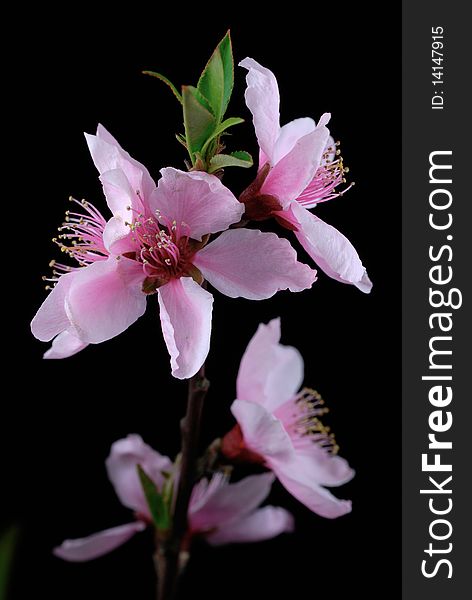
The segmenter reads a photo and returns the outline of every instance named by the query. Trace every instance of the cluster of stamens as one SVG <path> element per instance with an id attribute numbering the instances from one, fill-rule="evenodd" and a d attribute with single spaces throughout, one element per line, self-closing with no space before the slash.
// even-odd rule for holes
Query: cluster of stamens
<path id="1" fill-rule="evenodd" d="M 309 388 L 303 388 L 297 395 L 294 402 L 291 403 L 291 409 L 290 414 L 285 414 L 283 419 L 284 427 L 289 433 L 295 446 L 303 446 L 307 443 L 315 443 L 321 447 L 327 452 L 334 455 L 338 453 L 339 447 L 336 442 L 334 434 L 330 431 L 330 427 L 324 425 L 320 418 L 324 415 L 329 412 L 323 399 L 317 391 Z"/>
<path id="2" fill-rule="evenodd" d="M 167 281 L 172 278 L 182 276 L 191 266 L 191 259 L 196 250 L 190 239 L 190 227 L 184 222 L 171 221 L 156 211 L 155 216 L 147 216 L 128 206 L 129 211 L 134 213 L 132 222 L 125 224 L 130 228 L 131 238 L 136 250 L 125 255 L 142 263 L 145 274 L 153 280 Z M 53 260 L 48 264 L 52 269 L 52 276 L 43 276 L 43 280 L 51 283 L 45 289 L 51 289 L 62 275 L 78 268 L 87 266 L 96 261 L 108 258 L 109 254 L 103 243 L 103 233 L 107 222 L 98 210 L 91 204 L 84 200 L 79 201 L 71 197 L 70 201 L 80 206 L 83 212 L 66 211 L 64 221 L 58 229 L 59 235 L 53 239 L 63 253 L 77 261 L 78 266 L 72 266 Z"/>
<path id="3" fill-rule="evenodd" d="M 322 158 L 322 164 L 317 170 L 313 179 L 297 200 L 307 208 L 313 208 L 317 203 L 326 201 L 342 195 L 350 189 L 354 184 L 352 181 L 349 186 L 341 190 L 336 189 L 341 184 L 346 184 L 346 179 L 345 175 L 349 172 L 349 168 L 345 166 L 343 160 L 339 146 L 341 142 L 336 142 L 335 147 L 329 146 L 324 152 Z"/>
<path id="4" fill-rule="evenodd" d="M 167 280 L 182 275 L 189 266 L 190 260 L 194 253 L 190 243 L 190 228 L 185 222 L 177 223 L 175 220 L 171 221 L 156 211 L 156 218 L 139 213 L 132 223 L 128 223 L 132 233 L 132 239 L 136 247 L 136 259 L 142 263 L 145 274 L 149 277 Z"/>
<path id="5" fill-rule="evenodd" d="M 52 276 L 43 276 L 43 280 L 49 282 L 54 286 L 60 276 L 81 267 L 86 266 L 98 260 L 105 260 L 109 254 L 103 243 L 103 232 L 106 225 L 106 221 L 99 211 L 91 204 L 85 200 L 79 201 L 70 196 L 69 200 L 79 206 L 82 212 L 66 210 L 64 222 L 58 229 L 59 235 L 51 240 L 60 247 L 60 251 L 78 262 L 79 267 L 70 266 L 54 260 L 50 261 L 49 265 L 52 269 Z M 47 285 L 45 289 L 51 289 L 51 285 Z"/>

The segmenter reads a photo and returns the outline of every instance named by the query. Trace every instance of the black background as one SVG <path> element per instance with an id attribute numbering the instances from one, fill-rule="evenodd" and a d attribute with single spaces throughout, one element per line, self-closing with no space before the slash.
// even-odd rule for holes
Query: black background
<path id="1" fill-rule="evenodd" d="M 215 292 L 214 325 L 208 367 L 211 389 L 205 406 L 204 444 L 233 426 L 230 411 L 240 357 L 259 322 L 282 316 L 282 341 L 300 348 L 306 363 L 305 383 L 319 390 L 331 408 L 330 422 L 344 455 L 358 472 L 354 480 L 334 493 L 353 500 L 353 513 L 332 522 L 313 515 L 275 484 L 270 501 L 290 508 L 297 520 L 297 533 L 268 542 L 217 549 L 197 547 L 182 588 L 182 597 L 201 596 L 206 598 L 329 595 L 336 600 L 359 593 L 364 598 L 378 598 L 386 583 L 394 595 L 400 596 L 400 115 L 399 14 L 373 14 L 365 4 L 363 10 L 320 4 L 308 13 L 292 2 L 277 13 L 270 7 L 233 7 L 230 13 L 215 7 L 146 8 L 135 2 L 121 14 L 115 6 L 106 15 L 36 12 L 12 24 L 20 33 L 26 60 L 14 59 L 10 99 L 14 101 L 12 166 L 7 178 L 14 187 L 5 202 L 9 235 L 4 276 L 8 306 L 3 344 L 8 356 L 2 419 L 2 523 L 18 522 L 22 534 L 11 585 L 11 599 L 22 599 L 44 594 L 49 599 L 153 597 L 152 538 L 146 532 L 105 558 L 83 564 L 69 564 L 52 557 L 51 549 L 65 538 L 78 537 L 131 520 L 129 512 L 120 505 L 106 477 L 104 462 L 112 442 L 134 431 L 163 453 L 178 453 L 178 422 L 184 411 L 186 385 L 173 379 L 160 329 L 156 297 L 149 300 L 147 314 L 121 336 L 64 361 L 41 361 L 47 347 L 30 336 L 29 322 L 45 296 L 40 276 L 48 271 L 47 262 L 58 254 L 50 240 L 62 219 L 69 195 L 87 198 L 106 213 L 105 201 L 81 132 L 93 132 L 100 121 L 135 158 L 146 164 L 157 181 L 159 168 L 170 165 L 183 169 L 184 151 L 173 135 L 182 129 L 180 107 L 164 84 L 140 74 L 141 69 L 160 70 L 177 84 L 194 83 L 216 43 L 230 26 L 236 62 L 249 55 L 274 71 L 280 85 L 282 124 L 298 117 L 332 112 L 331 129 L 357 184 L 346 196 L 320 206 L 316 214 L 342 231 L 354 243 L 375 286 L 369 297 L 322 274 L 312 290 L 297 294 L 284 292 L 263 303 L 229 299 Z M 231 149 L 257 150 L 250 115 L 244 104 L 245 70 L 236 67 L 235 88 L 228 116 L 245 116 L 247 123 L 234 128 Z M 238 195 L 254 174 L 234 169 L 224 180 Z M 311 261 L 299 247 L 300 259 Z"/>

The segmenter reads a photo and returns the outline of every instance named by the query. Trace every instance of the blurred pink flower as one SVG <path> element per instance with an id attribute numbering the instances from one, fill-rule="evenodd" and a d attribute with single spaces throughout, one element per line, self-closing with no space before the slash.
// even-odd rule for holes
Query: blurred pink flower
<path id="1" fill-rule="evenodd" d="M 233 484 L 229 483 L 226 475 L 217 472 L 210 481 L 203 479 L 194 487 L 189 508 L 189 536 L 197 535 L 205 537 L 206 541 L 212 545 L 217 545 L 240 542 L 255 542 L 272 538 L 284 532 L 292 532 L 294 527 L 292 514 L 280 507 L 268 506 L 258 508 L 268 495 L 275 477 L 270 473 L 249 476 Z"/>
<path id="2" fill-rule="evenodd" d="M 326 410 L 320 397 L 315 391 L 305 388 L 299 391 L 304 375 L 303 359 L 295 348 L 280 344 L 280 319 L 274 319 L 267 325 L 261 324 L 248 345 L 242 359 L 237 379 L 237 398 L 230 407 L 238 425 L 223 438 L 222 452 L 230 458 L 260 462 L 270 468 L 288 491 L 311 510 L 324 517 L 333 518 L 346 514 L 352 509 L 350 501 L 336 499 L 324 486 L 339 486 L 350 480 L 354 473 L 345 460 L 336 455 L 337 448 L 333 437 L 318 419 Z"/>
<path id="3" fill-rule="evenodd" d="M 258 178 L 250 189 L 248 209 L 257 217 L 263 218 L 272 215 L 284 226 L 292 230 L 305 250 L 326 274 L 339 281 L 353 284 L 365 293 L 370 292 L 372 285 L 356 251 L 347 238 L 333 227 L 324 222 L 308 210 L 323 201 L 343 194 L 335 189 L 344 179 L 345 169 L 336 149 L 336 145 L 326 126 L 330 118 L 330 113 L 323 114 L 317 125 L 312 118 L 298 118 L 281 127 L 279 109 L 280 99 L 277 81 L 273 73 L 249 57 L 238 64 L 248 70 L 247 78 L 246 103 L 253 115 L 254 126 L 260 149 Z"/>
<path id="4" fill-rule="evenodd" d="M 219 545 L 228 543 L 258 541 L 274 537 L 284 532 L 293 530 L 293 517 L 282 508 L 269 506 L 257 508 L 268 495 L 273 481 L 273 475 L 269 473 L 249 477 L 231 485 L 223 474 L 215 474 L 210 481 L 202 480 L 194 487 L 189 508 L 189 538 L 196 535 L 203 536 L 211 545 Z M 135 512 L 135 520 L 127 524 L 102 531 L 81 539 L 67 540 L 54 549 L 54 554 L 65 560 L 79 562 L 97 558 L 115 549 L 153 522 L 137 473 L 137 464 L 141 466 L 155 484 L 158 490 L 162 491 L 166 478 L 174 473 L 174 467 L 169 458 L 161 455 L 143 442 L 139 435 L 130 435 L 113 444 L 106 465 L 109 478 L 121 503 Z"/>
<path id="5" fill-rule="evenodd" d="M 242 229 L 227 230 L 230 225 L 239 221 L 245 209 L 217 177 L 201 172 L 184 172 L 171 168 L 163 168 L 157 188 L 145 167 L 130 157 L 104 128 L 99 125 L 96 136 L 86 135 L 91 155 L 98 170 L 112 218 L 108 222 L 90 203 L 83 203 L 84 213 L 68 213 L 58 241 L 61 249 L 79 262 L 80 269 L 55 263 L 55 286 L 38 311 L 31 324 L 33 334 L 42 341 L 55 340 L 45 358 L 63 358 L 76 353 L 90 343 L 100 343 L 122 333 L 145 312 L 147 294 L 158 293 L 162 331 L 170 355 L 173 376 L 181 379 L 189 378 L 197 372 L 207 356 L 210 342 L 213 296 L 200 285 L 204 279 L 225 295 L 258 300 L 269 298 L 280 290 L 300 291 L 309 288 L 316 279 L 316 271 L 297 261 L 296 253 L 288 242 L 271 233 Z M 215 240 L 207 244 L 209 234 L 224 231 Z"/>

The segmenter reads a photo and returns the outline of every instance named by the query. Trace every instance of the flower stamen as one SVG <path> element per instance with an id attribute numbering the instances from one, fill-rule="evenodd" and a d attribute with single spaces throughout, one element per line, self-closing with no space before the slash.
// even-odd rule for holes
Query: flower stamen
<path id="1" fill-rule="evenodd" d="M 172 279 L 179 277 L 188 272 L 191 267 L 191 259 L 196 251 L 190 241 L 190 227 L 184 222 L 179 223 L 175 220 L 171 220 L 162 215 L 158 210 L 155 217 L 146 217 L 142 214 L 138 214 L 136 219 L 131 223 L 127 223 L 132 233 L 132 240 L 135 245 L 135 259 L 142 263 L 144 272 L 151 281 L 147 282 L 146 289 L 153 293 L 158 287 L 150 284 L 155 280 L 159 285 Z"/>
<path id="2" fill-rule="evenodd" d="M 315 390 L 305 387 L 291 400 L 277 409 L 275 416 L 281 420 L 285 429 L 290 436 L 295 447 L 302 448 L 307 447 L 307 444 L 315 443 L 329 453 L 334 455 L 338 453 L 339 449 L 334 436 L 329 427 L 324 425 L 320 418 L 329 412 L 321 395 Z"/>
<path id="3" fill-rule="evenodd" d="M 329 412 L 329 408 L 324 406 L 325 402 L 321 396 L 316 390 L 309 388 L 303 388 L 297 396 L 296 402 L 299 407 L 302 407 L 303 415 L 299 420 L 300 432 L 301 436 L 308 436 L 326 451 L 334 455 L 339 452 L 339 447 L 336 441 L 335 436 L 331 431 L 329 426 L 325 426 L 319 417 Z"/>
<path id="4" fill-rule="evenodd" d="M 59 235 L 52 240 L 60 249 L 64 253 L 78 262 L 79 266 L 71 266 L 51 260 L 48 266 L 53 269 L 51 277 L 43 276 L 43 280 L 55 284 L 61 275 L 86 266 L 99 260 L 105 260 L 109 254 L 103 243 L 103 232 L 106 225 L 106 221 L 99 211 L 91 204 L 85 200 L 79 201 L 70 196 L 68 200 L 80 206 L 83 212 L 66 211 L 64 221 L 58 229 Z M 50 285 L 45 289 L 51 289 Z"/>
<path id="5" fill-rule="evenodd" d="M 318 168 L 312 181 L 298 198 L 298 202 L 307 208 L 313 208 L 316 204 L 330 200 L 336 197 L 341 196 L 353 186 L 356 182 L 352 182 L 345 188 L 338 191 L 335 189 L 341 184 L 346 184 L 347 181 L 345 175 L 349 172 L 349 168 L 345 166 L 339 146 L 340 142 L 336 142 L 335 146 L 328 146 L 323 153 L 321 164 Z"/>

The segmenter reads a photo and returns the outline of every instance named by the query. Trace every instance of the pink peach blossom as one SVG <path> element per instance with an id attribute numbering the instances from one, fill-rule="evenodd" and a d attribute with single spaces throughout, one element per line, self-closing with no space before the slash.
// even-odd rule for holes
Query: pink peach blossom
<path id="1" fill-rule="evenodd" d="M 237 379 L 237 398 L 230 407 L 238 424 L 222 441 L 222 451 L 230 458 L 245 458 L 262 463 L 272 470 L 282 484 L 290 493 L 314 512 L 324 517 L 335 518 L 351 511 L 350 501 L 336 499 L 324 486 L 339 486 L 350 480 L 354 473 L 345 460 L 336 455 L 337 449 L 333 437 L 318 419 L 326 410 L 317 392 L 305 388 L 299 391 L 304 375 L 303 359 L 295 348 L 280 344 L 280 319 L 274 319 L 267 325 L 261 324 L 249 344 L 242 358 Z"/>
<path id="2" fill-rule="evenodd" d="M 122 505 L 132 510 L 135 518 L 132 522 L 105 530 L 80 539 L 66 540 L 53 551 L 55 555 L 65 560 L 77 562 L 85 561 L 97 558 L 115 549 L 127 541 L 136 533 L 144 530 L 153 520 L 138 476 L 137 465 L 140 465 L 155 484 L 158 490 L 162 490 L 168 474 L 173 474 L 174 466 L 169 458 L 160 454 L 144 443 L 139 435 L 132 434 L 113 443 L 108 457 L 105 463 L 108 476 Z"/>
<path id="3" fill-rule="evenodd" d="M 252 113 L 256 135 L 260 146 L 259 171 L 261 181 L 254 201 L 266 202 L 268 212 L 287 228 L 292 229 L 304 249 L 327 275 L 341 282 L 353 284 L 365 293 L 370 292 L 372 285 L 355 249 L 345 236 L 309 211 L 320 203 L 342 194 L 335 189 L 344 180 L 345 168 L 336 150 L 334 142 L 326 125 L 330 119 L 330 113 L 323 114 L 317 125 L 312 118 L 298 118 L 281 127 L 279 111 L 280 98 L 277 80 L 271 71 L 248 57 L 238 64 L 248 70 L 247 78 L 246 103 Z M 276 200 L 278 207 L 271 203 L 267 204 L 271 198 Z M 266 164 L 269 168 L 266 172 L 262 172 Z"/>
<path id="4" fill-rule="evenodd" d="M 229 483 L 227 476 L 221 473 L 216 473 L 211 480 L 203 479 L 194 487 L 189 508 L 189 536 L 195 535 L 204 536 L 207 542 L 212 545 L 219 545 L 240 542 L 254 542 L 270 539 L 284 532 L 292 532 L 294 527 L 292 515 L 283 508 L 271 506 L 257 508 L 267 498 L 275 477 L 270 473 L 249 476 L 233 484 Z"/>
<path id="5" fill-rule="evenodd" d="M 268 506 L 257 508 L 268 496 L 273 480 L 271 473 L 248 477 L 234 484 L 229 484 L 226 475 L 216 473 L 210 481 L 202 480 L 194 487 L 189 508 L 189 527 L 188 538 L 198 535 L 203 537 L 212 545 L 269 539 L 284 532 L 293 531 L 293 517 L 282 508 Z M 115 549 L 152 523 L 152 518 L 137 473 L 137 464 L 141 466 L 161 493 L 167 477 L 175 475 L 175 468 L 168 457 L 163 456 L 144 443 L 139 435 L 129 435 L 113 444 L 106 465 L 109 478 L 121 503 L 135 512 L 135 521 L 93 534 L 85 538 L 65 541 L 54 549 L 54 554 L 65 560 L 79 562 L 97 558 Z"/>
<path id="6" fill-rule="evenodd" d="M 109 339 L 124 331 L 144 313 L 147 295 L 157 293 L 163 334 L 171 359 L 172 374 L 179 379 L 189 378 L 197 372 L 207 356 L 210 342 L 213 296 L 200 285 L 205 278 L 214 288 L 229 296 L 259 300 L 269 298 L 280 290 L 300 291 L 309 288 L 316 279 L 316 271 L 297 261 L 296 253 L 287 241 L 271 233 L 240 229 L 225 231 L 242 217 L 243 206 L 217 177 L 203 172 L 184 172 L 170 167 L 162 169 L 157 189 L 145 167 L 130 157 L 104 128 L 99 125 L 96 136 L 86 135 L 91 154 L 100 176 L 108 206 L 113 215 L 108 222 L 90 203 L 82 202 L 83 212 L 69 212 L 58 241 L 62 250 L 78 261 L 79 269 L 56 263 L 54 274 L 55 286 L 38 311 L 31 324 L 33 333 L 41 341 L 53 341 L 52 348 L 45 354 L 45 358 L 63 358 L 76 353 L 90 343 L 95 344 Z M 209 235 L 222 232 L 216 239 L 207 244 Z"/>

